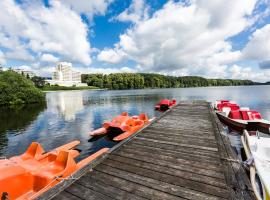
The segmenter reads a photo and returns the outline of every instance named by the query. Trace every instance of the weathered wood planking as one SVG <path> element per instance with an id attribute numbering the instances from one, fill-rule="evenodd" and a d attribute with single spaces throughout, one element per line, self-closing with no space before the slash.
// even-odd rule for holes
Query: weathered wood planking
<path id="1" fill-rule="evenodd" d="M 228 138 L 222 133 L 223 129 L 209 103 L 202 101 L 195 102 L 182 102 L 156 120 L 150 125 L 124 142 L 120 143 L 107 154 L 97 160 L 75 174 L 73 179 L 65 180 L 39 198 L 40 199 L 135 199 L 190 199 L 194 200 L 207 199 L 243 199 L 241 200 L 255 199 L 246 174 L 240 163 L 236 162 L 237 157 L 230 145 Z"/>

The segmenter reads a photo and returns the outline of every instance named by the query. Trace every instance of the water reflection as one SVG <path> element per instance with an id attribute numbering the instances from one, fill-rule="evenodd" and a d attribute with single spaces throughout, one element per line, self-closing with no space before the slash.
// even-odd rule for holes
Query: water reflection
<path id="1" fill-rule="evenodd" d="M 21 107 L 7 108 L 1 108 L 0 111 L 0 155 L 4 154 L 3 153 L 3 149 L 8 145 L 9 139 L 11 137 L 16 137 L 16 135 L 21 134 L 27 129 L 31 126 L 31 125 L 37 118 L 37 116 L 47 107 L 44 105 L 35 104 L 33 105 Z"/>
<path id="2" fill-rule="evenodd" d="M 239 159 L 242 160 L 243 145 L 241 139 L 241 135 L 239 133 L 235 132 L 228 132 L 228 134 L 227 135 L 231 143 L 231 145 L 234 149 L 236 151 L 236 155 L 237 154 Z"/>
<path id="3" fill-rule="evenodd" d="M 59 91 L 61 92 L 53 92 L 47 93 L 47 97 L 48 111 L 55 113 L 59 113 L 63 115 L 65 120 L 69 121 L 73 120 L 74 121 L 76 117 L 76 113 L 82 110 L 83 110 L 83 99 L 82 92 L 78 91 L 72 92 L 65 92 Z"/>

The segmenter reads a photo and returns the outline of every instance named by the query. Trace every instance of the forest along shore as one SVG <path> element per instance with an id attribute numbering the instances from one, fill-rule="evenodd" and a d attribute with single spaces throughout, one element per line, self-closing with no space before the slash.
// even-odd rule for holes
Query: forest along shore
<path id="1" fill-rule="evenodd" d="M 139 73 L 116 73 L 112 74 L 82 74 L 82 82 L 88 84 L 88 86 L 94 86 L 99 88 L 116 89 L 132 89 L 155 88 L 175 88 L 196 87 L 219 86 L 230 86 L 251 85 L 255 85 L 270 84 L 268 83 L 260 83 L 254 82 L 250 80 L 224 79 L 207 79 L 202 77 L 192 76 L 184 76 L 180 77 L 160 75 L 161 74 Z"/>

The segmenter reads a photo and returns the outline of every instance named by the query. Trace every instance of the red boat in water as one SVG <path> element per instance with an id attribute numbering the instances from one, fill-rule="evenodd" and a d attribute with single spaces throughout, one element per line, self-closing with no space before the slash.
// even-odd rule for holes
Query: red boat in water
<path id="1" fill-rule="evenodd" d="M 257 131 L 257 130 L 264 133 L 270 133 L 270 122 L 267 120 L 263 119 L 261 115 L 258 111 L 254 110 L 249 110 L 249 108 L 242 108 L 237 104 L 233 102 L 225 100 L 226 101 L 222 100 L 215 104 L 215 107 L 217 115 L 221 122 L 228 126 L 229 128 L 242 134 L 243 130 L 253 131 Z"/>
<path id="2" fill-rule="evenodd" d="M 153 120 L 151 119 L 149 120 L 147 116 L 143 113 L 138 116 L 129 116 L 128 113 L 124 112 L 122 114 L 116 117 L 110 122 L 104 122 L 103 127 L 90 132 L 90 136 L 96 136 L 103 135 L 107 134 L 110 137 L 115 141 L 120 141 L 127 138 L 141 129 L 147 124 L 151 122 Z"/>
<path id="3" fill-rule="evenodd" d="M 165 111 L 172 107 L 176 105 L 176 101 L 175 99 L 171 100 L 166 99 L 162 99 L 155 107 L 155 109 L 161 111 Z"/>
<path id="4" fill-rule="evenodd" d="M 233 101 L 225 100 L 220 100 L 216 101 L 214 106 L 215 110 L 222 111 L 225 109 L 223 108 L 229 108 L 229 110 L 239 110 L 240 108 L 240 106 Z"/>

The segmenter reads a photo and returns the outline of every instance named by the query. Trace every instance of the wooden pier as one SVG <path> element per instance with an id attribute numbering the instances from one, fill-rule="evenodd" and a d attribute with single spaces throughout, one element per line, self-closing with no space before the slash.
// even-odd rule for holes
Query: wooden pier
<path id="1" fill-rule="evenodd" d="M 223 134 L 223 128 L 219 122 L 209 103 L 202 101 L 194 102 L 182 102 L 170 110 L 165 113 L 151 124 L 129 139 L 116 145 L 111 151 L 75 174 L 72 178 L 65 180 L 39 198 L 40 199 L 93 199 L 97 200 L 110 199 L 158 199 L 162 200 L 169 199 L 192 199 L 196 200 L 207 199 L 225 199 L 250 200 L 255 198 L 247 176 L 231 146 L 227 137 Z"/>

